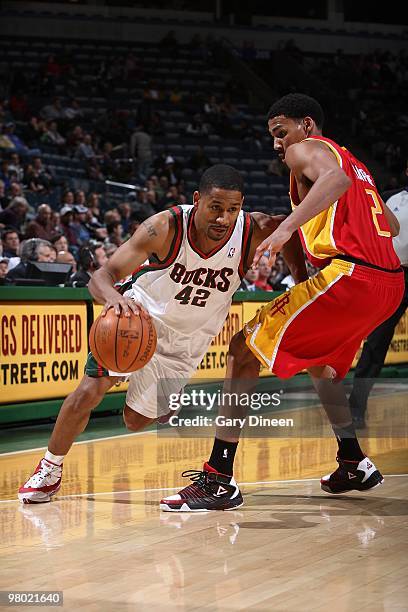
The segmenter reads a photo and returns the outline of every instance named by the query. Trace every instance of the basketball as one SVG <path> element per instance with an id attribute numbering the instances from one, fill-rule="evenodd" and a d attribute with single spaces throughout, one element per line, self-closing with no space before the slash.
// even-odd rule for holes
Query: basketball
<path id="1" fill-rule="evenodd" d="M 93 323 L 90 332 L 89 340 L 92 353 L 97 362 L 107 369 L 112 371 L 121 373 L 132 372 L 140 369 L 147 364 L 155 352 L 157 341 L 157 334 L 151 317 L 146 313 L 135 315 L 132 311 L 129 317 L 123 315 L 117 316 L 113 309 L 109 309 L 105 316 L 100 315 Z"/>

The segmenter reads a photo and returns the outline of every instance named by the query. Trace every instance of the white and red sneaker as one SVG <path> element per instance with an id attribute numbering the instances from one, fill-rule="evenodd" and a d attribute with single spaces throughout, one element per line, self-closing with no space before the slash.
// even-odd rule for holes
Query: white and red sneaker
<path id="1" fill-rule="evenodd" d="M 33 475 L 19 488 L 18 495 L 19 500 L 25 504 L 43 503 L 51 501 L 51 497 L 57 493 L 61 486 L 62 470 L 62 465 L 55 464 L 43 458 L 39 463 Z"/>
<path id="2" fill-rule="evenodd" d="M 243 499 L 241 493 L 237 484 L 233 477 L 218 473 L 206 463 L 205 463 L 202 471 L 188 470 L 182 473 L 182 477 L 190 477 L 192 483 L 174 495 L 169 496 L 161 500 L 160 505 L 160 509 L 167 512 L 201 512 L 221 510 L 222 511 L 235 509 L 243 505 Z"/>
<path id="3" fill-rule="evenodd" d="M 359 461 L 354 461 L 342 460 L 337 457 L 339 467 L 332 473 L 325 476 L 321 479 L 321 489 L 326 492 L 334 494 L 339 494 L 354 490 L 361 491 L 367 491 L 383 483 L 384 478 L 371 460 L 367 457 Z"/>

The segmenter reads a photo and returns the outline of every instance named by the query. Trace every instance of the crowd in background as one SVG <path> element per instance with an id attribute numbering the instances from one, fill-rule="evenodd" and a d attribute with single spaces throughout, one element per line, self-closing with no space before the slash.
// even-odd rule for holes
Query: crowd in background
<path id="1" fill-rule="evenodd" d="M 176 87 L 165 91 L 156 80 L 147 80 L 142 59 L 130 52 L 124 56 L 113 56 L 111 62 L 96 63 L 93 87 L 108 100 L 112 84 L 139 82 L 144 78 L 146 85 L 137 108 L 116 108 L 113 104 L 96 116 L 91 116 L 76 99 L 81 81 L 80 69 L 67 57 L 49 56 L 39 72 L 29 74 L 24 71 L 9 74 L 9 95 L 0 101 L 0 278 L 16 279 L 24 270 L 24 242 L 36 238 L 41 260 L 72 263 L 74 275 L 69 283 L 79 286 L 86 284 L 87 274 L 100 265 L 130 236 L 144 219 L 175 204 L 189 203 L 183 172 L 186 168 L 200 174 L 213 163 L 200 144 L 182 164 L 165 150 L 155 156 L 153 145 L 155 137 L 165 137 L 166 108 L 178 108 L 189 117 L 184 136 L 194 138 L 194 142 L 205 143 L 210 134 L 244 143 L 248 151 L 258 152 L 266 148 L 267 134 L 260 134 L 236 105 L 246 97 L 236 81 L 229 81 L 221 94 L 192 92 L 187 96 Z M 366 89 L 383 92 L 385 87 L 391 92 L 400 87 L 407 89 L 408 77 L 407 53 L 401 53 L 398 58 L 387 52 L 351 60 L 339 52 L 330 59 L 320 60 L 313 65 L 322 77 L 331 78 L 333 72 L 348 79 L 351 66 L 350 97 L 362 78 Z M 380 110 L 381 95 L 368 97 L 354 117 L 354 131 L 378 158 L 384 156 L 391 175 L 386 188 L 395 189 L 403 186 L 397 172 L 403 168 L 402 160 L 406 154 L 395 137 L 408 128 L 408 116 L 402 113 L 396 126 L 384 124 Z M 281 257 L 272 270 L 264 260 L 256 273 L 250 270 L 241 288 L 271 290 L 289 288 L 293 282 Z M 84 172 L 89 189 L 75 189 L 44 161 L 44 154 L 50 152 L 73 159 Z M 112 200 L 101 190 L 92 188 L 107 179 L 137 185 L 136 189 L 127 192 L 126 199 Z M 213 61 L 211 42 L 196 35 L 190 43 L 191 57 L 200 57 L 211 65 Z M 177 58 L 179 43 L 170 31 L 160 42 L 160 50 Z M 284 172 L 273 154 L 269 143 L 270 165 L 267 170 L 269 175 L 283 176 Z M 253 60 L 254 48 L 248 43 L 244 52 Z"/>

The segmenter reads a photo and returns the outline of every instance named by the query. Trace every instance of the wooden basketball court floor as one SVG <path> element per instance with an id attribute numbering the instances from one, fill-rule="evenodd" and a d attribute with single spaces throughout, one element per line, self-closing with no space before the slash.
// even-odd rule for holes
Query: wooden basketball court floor
<path id="1" fill-rule="evenodd" d="M 181 438 L 157 436 L 155 432 L 119 436 L 75 445 L 65 460 L 63 485 L 59 494 L 51 504 L 23 506 L 15 499 L 18 487 L 32 471 L 44 451 L 40 449 L 0 455 L 1 499 L 0 590 L 35 591 L 63 590 L 65 610 L 108 611 L 231 611 L 235 610 L 278 611 L 404 611 L 408 609 L 408 473 L 408 440 L 406 435 L 370 436 L 370 428 L 388 419 L 390 412 L 405 415 L 408 404 L 407 393 L 398 393 L 386 398 L 376 397 L 370 400 L 370 422 L 362 446 L 386 477 L 384 484 L 368 493 L 333 496 L 320 491 L 319 477 L 335 469 L 336 442 L 333 437 L 281 438 L 248 438 L 241 441 L 236 461 L 236 480 L 241 483 L 246 504 L 235 511 L 191 514 L 159 512 L 158 502 L 163 495 L 187 483 L 180 477 L 183 469 L 199 469 L 213 445 L 210 438 Z M 321 419 L 321 410 L 312 407 L 306 411 L 311 419 Z"/>

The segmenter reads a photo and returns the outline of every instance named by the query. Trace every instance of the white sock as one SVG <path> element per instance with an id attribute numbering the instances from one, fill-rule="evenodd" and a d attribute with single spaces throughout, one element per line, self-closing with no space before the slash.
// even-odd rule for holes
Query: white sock
<path id="1" fill-rule="evenodd" d="M 47 450 L 44 457 L 46 460 L 58 465 L 62 465 L 65 455 L 60 455 L 62 456 L 52 454 L 51 452 Z"/>

